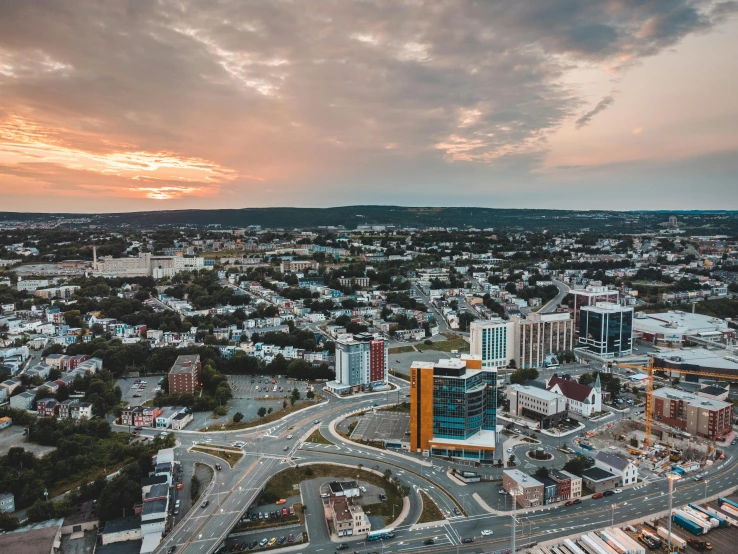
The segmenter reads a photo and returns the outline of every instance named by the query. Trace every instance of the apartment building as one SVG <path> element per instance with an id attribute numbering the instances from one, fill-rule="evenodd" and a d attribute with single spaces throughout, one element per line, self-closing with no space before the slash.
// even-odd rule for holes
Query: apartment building
<path id="1" fill-rule="evenodd" d="M 654 420 L 671 426 L 680 428 L 693 435 L 704 437 L 713 440 L 730 432 L 733 412 L 733 404 L 672 388 L 665 387 L 652 391 L 652 407 Z"/>
<path id="2" fill-rule="evenodd" d="M 335 341 L 336 350 L 335 354 L 336 380 L 326 384 L 327 389 L 336 394 L 346 394 L 387 384 L 388 366 L 388 360 L 387 347 L 384 339 L 376 339 L 370 333 L 360 333 L 346 339 Z"/>
<path id="3" fill-rule="evenodd" d="M 411 367 L 410 384 L 410 450 L 414 452 L 426 452 L 433 456 L 439 456 L 470 460 L 492 460 L 494 456 L 497 418 L 497 371 L 483 368 L 480 356 L 463 356 L 436 362 L 414 362 Z"/>
<path id="4" fill-rule="evenodd" d="M 514 359 L 515 323 L 496 318 L 491 320 L 474 320 L 470 326 L 470 337 L 471 341 L 470 354 L 474 356 L 480 356 L 482 361 L 482 368 L 503 368 L 509 365 L 510 360 Z"/>
<path id="5" fill-rule="evenodd" d="M 568 416 L 566 397 L 560 394 L 536 387 L 516 384 L 508 387 L 507 392 L 510 405 L 510 413 L 519 416 L 538 422 L 541 429 L 553 427 L 557 425 Z"/>
<path id="6" fill-rule="evenodd" d="M 317 270 L 319 267 L 319 263 L 316 261 L 311 259 L 309 260 L 283 260 L 280 264 L 280 270 L 282 273 L 293 272 L 300 272 L 310 270 Z"/>
<path id="7" fill-rule="evenodd" d="M 574 321 L 568 313 L 552 313 L 548 314 L 530 313 L 526 317 L 512 316 L 511 321 L 515 325 L 514 340 L 514 358 L 517 368 L 543 367 L 555 362 L 553 355 L 557 352 L 573 350 L 575 330 Z"/>
<path id="8" fill-rule="evenodd" d="M 188 393 L 192 394 L 195 390 L 201 370 L 201 363 L 199 355 L 180 355 L 176 360 L 168 375 L 169 392 L 179 394 Z"/>

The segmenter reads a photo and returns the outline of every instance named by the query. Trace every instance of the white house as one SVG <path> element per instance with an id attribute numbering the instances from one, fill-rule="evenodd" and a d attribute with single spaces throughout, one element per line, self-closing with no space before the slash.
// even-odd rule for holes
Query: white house
<path id="1" fill-rule="evenodd" d="M 619 455 L 603 451 L 599 451 L 595 457 L 595 466 L 611 473 L 619 477 L 619 485 L 625 486 L 635 484 L 638 477 L 638 468 L 632 461 Z"/>

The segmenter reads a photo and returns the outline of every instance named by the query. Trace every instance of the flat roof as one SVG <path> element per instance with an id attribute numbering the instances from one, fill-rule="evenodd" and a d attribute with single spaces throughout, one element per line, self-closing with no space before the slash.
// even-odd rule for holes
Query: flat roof
<path id="1" fill-rule="evenodd" d="M 12 552 L 15 554 L 49 554 L 53 549 L 54 542 L 60 530 L 60 525 L 36 529 L 23 529 L 0 535 L 0 552 Z"/>
<path id="2" fill-rule="evenodd" d="M 518 469 L 511 469 L 507 470 L 504 470 L 503 473 L 509 476 L 519 484 L 524 487 L 543 486 L 543 483 L 542 483 L 530 475 L 525 473 Z"/>
<path id="3" fill-rule="evenodd" d="M 711 398 L 697 395 L 694 393 L 668 387 L 653 390 L 653 396 L 664 399 L 676 400 L 680 400 L 691 405 L 708 408 L 714 410 L 718 410 L 733 406 L 732 403 L 725 402 Z"/>
<path id="4" fill-rule="evenodd" d="M 141 527 L 141 519 L 137 516 L 129 516 L 106 521 L 102 534 L 109 534 L 136 529 Z"/>
<path id="5" fill-rule="evenodd" d="M 592 467 L 587 469 L 582 472 L 582 476 L 593 481 L 602 481 L 617 477 L 616 475 L 598 467 Z"/>
<path id="6" fill-rule="evenodd" d="M 438 438 L 434 437 L 429 442 L 434 445 L 444 445 L 458 447 L 469 447 L 485 449 L 495 449 L 496 441 L 496 432 L 491 430 L 481 430 L 467 439 L 454 439 Z"/>
<path id="7" fill-rule="evenodd" d="M 686 364 L 738 371 L 738 364 L 721 356 L 717 353 L 703 348 L 690 348 L 686 349 L 663 349 L 656 354 L 656 358 L 671 362 L 675 364 Z M 675 367 L 673 371 L 679 371 Z M 730 353 L 726 350 L 726 354 Z"/>
<path id="8" fill-rule="evenodd" d="M 563 395 L 549 391 L 536 387 L 524 385 L 510 385 L 509 388 L 541 399 L 550 401 L 565 398 Z"/>
<path id="9" fill-rule="evenodd" d="M 676 310 L 666 312 L 646 314 L 647 318 L 662 323 L 675 322 L 678 327 L 685 327 L 691 333 L 710 331 L 728 331 L 728 326 L 725 320 L 706 315 Z M 644 319 L 634 318 L 634 323 L 644 321 Z"/>

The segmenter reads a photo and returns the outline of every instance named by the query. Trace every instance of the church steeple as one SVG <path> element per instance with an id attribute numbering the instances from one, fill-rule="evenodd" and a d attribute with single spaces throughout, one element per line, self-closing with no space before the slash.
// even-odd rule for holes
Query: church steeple
<path id="1" fill-rule="evenodd" d="M 597 392 L 600 393 L 601 393 L 601 388 L 600 375 L 601 374 L 597 373 L 596 379 L 594 387 Z"/>

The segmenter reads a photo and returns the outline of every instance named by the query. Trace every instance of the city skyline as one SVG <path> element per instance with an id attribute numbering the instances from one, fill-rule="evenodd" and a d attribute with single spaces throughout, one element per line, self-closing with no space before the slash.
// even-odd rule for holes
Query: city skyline
<path id="1" fill-rule="evenodd" d="M 310 2 L 192 3 L 98 3 L 76 0 L 57 5 L 38 2 L 7 3 L 0 7 L 0 199 L 3 211 L 82 213 L 285 206 L 323 207 L 359 204 L 637 210 L 738 209 L 734 180 L 737 172 L 738 73 L 733 53 L 738 45 L 737 3 L 702 0 L 636 0 L 524 2 Z"/>

